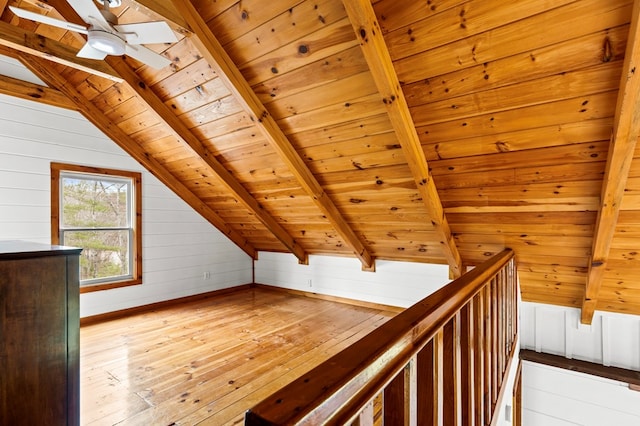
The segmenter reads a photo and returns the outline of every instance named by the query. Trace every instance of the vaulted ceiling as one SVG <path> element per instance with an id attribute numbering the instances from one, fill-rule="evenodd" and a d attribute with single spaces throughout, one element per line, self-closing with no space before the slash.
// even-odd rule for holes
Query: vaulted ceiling
<path id="1" fill-rule="evenodd" d="M 47 84 L 47 88 L 0 76 L 0 92 L 79 111 L 252 257 L 259 251 L 291 251 L 303 264 L 310 253 L 355 256 L 366 270 L 375 270 L 375 259 L 447 263 L 454 277 L 510 246 L 517 254 L 523 299 L 582 308 L 583 320 L 589 323 L 595 309 L 640 314 L 640 152 L 636 147 L 640 124 L 638 19 L 640 0 L 526 0 L 507 2 L 500 0 L 315 0 L 171 0 L 126 0 L 114 10 L 121 23 L 165 20 L 179 37 L 176 43 L 146 46 L 170 59 L 171 65 L 156 70 L 124 55 L 99 61 L 75 57 L 85 41 L 82 35 L 17 17 L 6 7 L 10 5 L 80 24 L 84 23 L 65 0 L 0 0 L 0 54 L 18 59 Z"/>

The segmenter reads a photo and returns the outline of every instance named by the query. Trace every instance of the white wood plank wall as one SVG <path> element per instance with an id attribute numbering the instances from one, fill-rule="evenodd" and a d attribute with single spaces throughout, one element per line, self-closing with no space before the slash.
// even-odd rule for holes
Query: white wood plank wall
<path id="1" fill-rule="evenodd" d="M 640 426 L 640 392 L 629 390 L 628 384 L 529 362 L 523 362 L 523 425 L 528 426 L 566 426 L 570 425 L 599 426 Z M 525 302 L 521 304 L 521 343 L 523 348 L 601 364 L 640 371 L 640 317 L 597 311 L 591 325 L 580 324 L 580 309 Z"/>
<path id="2" fill-rule="evenodd" d="M 260 252 L 255 265 L 255 282 L 284 288 L 365 301 L 400 307 L 408 307 L 437 290 L 449 282 L 447 265 L 442 265 L 376 260 L 376 273 L 362 271 L 360 262 L 354 258 L 310 255 L 309 265 L 300 265 L 295 257 L 289 254 Z"/>
<path id="3" fill-rule="evenodd" d="M 186 204 L 80 115 L 74 112 L 0 95 L 0 240 L 18 239 L 50 243 L 50 162 L 54 161 L 143 172 L 143 285 L 90 293 L 81 295 L 81 316 L 88 316 L 249 283 L 252 281 L 252 259 L 242 251 Z M 204 272 L 210 272 L 210 279 L 204 279 Z"/>
<path id="4" fill-rule="evenodd" d="M 640 426 L 640 392 L 630 390 L 627 384 L 585 374 L 524 361 L 523 366 L 523 426 L 571 426 L 575 425 L 592 426 Z"/>
<path id="5" fill-rule="evenodd" d="M 597 310 L 591 325 L 584 325 L 580 323 L 580 309 L 525 302 L 521 306 L 521 336 L 523 348 L 592 362 L 604 365 L 636 370 L 640 370 L 640 316 L 628 315 L 599 311 Z"/>
<path id="6" fill-rule="evenodd" d="M 40 85 L 45 86 L 45 83 L 32 73 L 18 61 L 12 58 L 6 56 L 0 55 L 0 75 L 2 75 Z"/>

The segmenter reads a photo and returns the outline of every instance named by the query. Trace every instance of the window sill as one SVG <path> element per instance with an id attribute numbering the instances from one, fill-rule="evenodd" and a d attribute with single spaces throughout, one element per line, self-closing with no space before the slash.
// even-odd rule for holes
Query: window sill
<path id="1" fill-rule="evenodd" d="M 139 279 L 135 279 L 123 281 L 112 282 L 96 284 L 92 285 L 80 286 L 80 294 L 106 290 L 142 284 L 142 280 L 140 277 Z"/>

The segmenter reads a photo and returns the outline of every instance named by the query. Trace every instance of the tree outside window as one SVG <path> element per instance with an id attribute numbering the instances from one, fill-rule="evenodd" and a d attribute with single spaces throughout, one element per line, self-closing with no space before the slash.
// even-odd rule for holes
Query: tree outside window
<path id="1" fill-rule="evenodd" d="M 140 240 L 141 218 L 140 174 L 136 173 L 63 164 L 52 163 L 52 243 L 83 248 L 80 260 L 80 269 L 81 291 L 92 291 L 141 283 L 141 244 Z"/>

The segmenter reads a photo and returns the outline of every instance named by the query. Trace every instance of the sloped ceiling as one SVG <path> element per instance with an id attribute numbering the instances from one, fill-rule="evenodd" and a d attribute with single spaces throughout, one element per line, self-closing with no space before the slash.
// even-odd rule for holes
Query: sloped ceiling
<path id="1" fill-rule="evenodd" d="M 121 23 L 167 20 L 180 38 L 176 44 L 147 46 L 171 59 L 171 65 L 157 71 L 126 57 L 109 57 L 104 61 L 81 60 L 74 55 L 85 42 L 80 35 L 15 17 L 8 4 L 78 23 L 83 23 L 65 0 L 1 0 L 0 53 L 18 59 L 47 84 L 48 88 L 0 77 L 0 91 L 80 111 L 252 257 L 260 250 L 292 252 L 304 264 L 309 253 L 357 256 L 364 269 L 375 271 L 375 258 L 449 264 L 453 277 L 510 246 L 517 254 L 523 299 L 583 308 L 583 321 L 589 322 L 594 309 L 640 314 L 640 197 L 640 165 L 636 143 L 639 131 L 638 20 L 640 0 L 522 1 L 403 0 L 231 1 L 189 0 L 124 2 L 115 12 Z"/>

